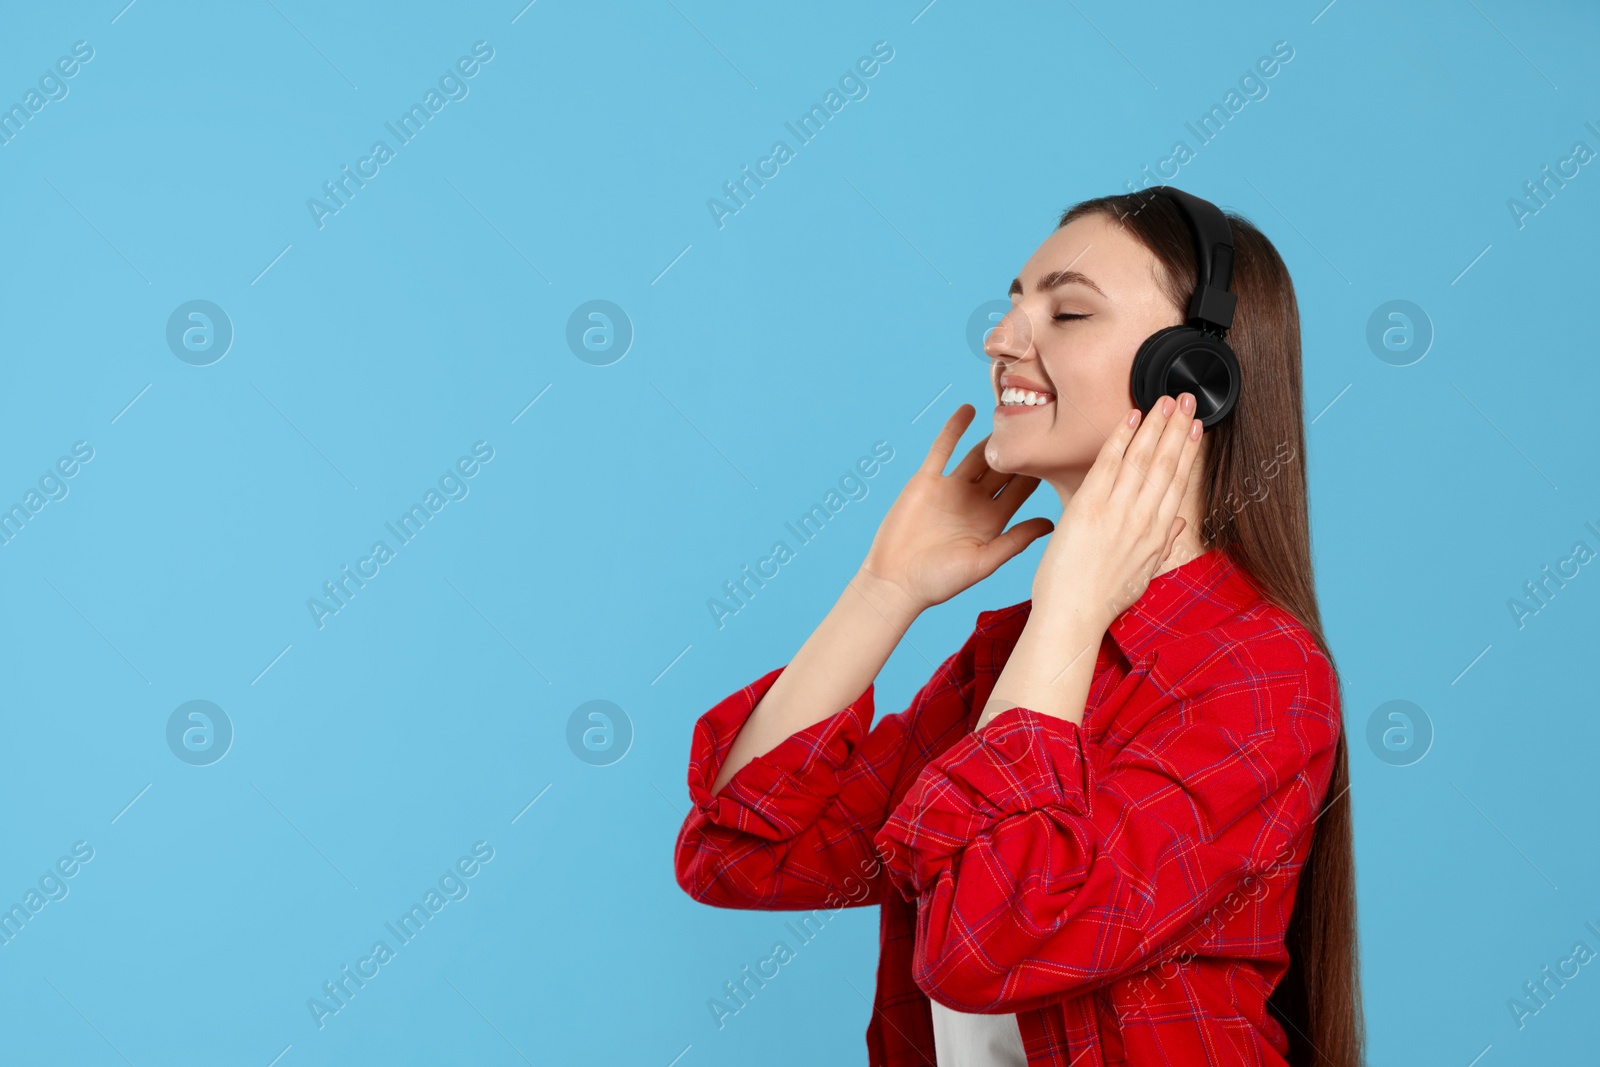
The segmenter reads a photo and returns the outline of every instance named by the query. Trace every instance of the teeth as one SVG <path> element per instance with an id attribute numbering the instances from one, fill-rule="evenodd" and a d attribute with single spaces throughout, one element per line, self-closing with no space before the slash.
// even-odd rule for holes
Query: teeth
<path id="1" fill-rule="evenodd" d="M 1054 398 L 1050 395 L 1016 387 L 1007 387 L 1002 390 L 1000 402 L 1004 405 L 1016 405 L 1039 406 L 1049 403 Z"/>

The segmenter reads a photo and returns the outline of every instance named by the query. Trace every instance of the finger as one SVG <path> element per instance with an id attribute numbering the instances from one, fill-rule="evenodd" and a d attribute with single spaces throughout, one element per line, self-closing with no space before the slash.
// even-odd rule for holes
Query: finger
<path id="1" fill-rule="evenodd" d="M 1166 528 L 1166 532 L 1160 551 L 1141 565 L 1141 574 L 1146 583 L 1153 581 L 1155 577 L 1168 567 L 1178 535 L 1186 524 L 1186 520 L 1177 517 Z"/>
<path id="2" fill-rule="evenodd" d="M 1008 523 L 1022 505 L 1038 488 L 1038 478 L 1031 478 L 1026 475 L 1017 475 L 1003 485 L 998 494 L 989 503 L 989 515 L 997 531 Z"/>
<path id="3" fill-rule="evenodd" d="M 1144 417 L 1138 408 L 1132 408 L 1124 415 L 1104 441 L 1079 490 L 1093 489 L 1102 497 L 1108 495 L 1115 483 L 1129 445 L 1143 425 Z"/>
<path id="4" fill-rule="evenodd" d="M 943 475 L 944 468 L 961 436 L 975 415 L 975 409 L 969 404 L 963 403 L 953 412 L 933 442 L 926 457 L 919 470 L 939 476 Z"/>
<path id="5" fill-rule="evenodd" d="M 1194 477 L 1201 441 L 1201 423 L 1199 419 L 1191 417 L 1176 462 L 1174 472 L 1157 513 L 1156 527 L 1160 528 L 1176 515 Z M 1183 422 L 1175 417 L 1174 422 Z"/>
<path id="6" fill-rule="evenodd" d="M 1141 492 L 1156 506 L 1162 505 L 1176 484 L 1180 497 L 1184 486 L 1177 483 L 1182 456 L 1192 437 L 1193 426 L 1198 421 L 1193 414 L 1193 394 L 1182 393 L 1152 454 L 1149 476 Z M 1185 399 L 1190 409 L 1185 410 Z"/>
<path id="7" fill-rule="evenodd" d="M 972 482 L 976 482 L 985 477 L 995 473 L 988 463 L 984 453 L 988 442 L 993 434 L 987 434 L 973 445 L 959 463 L 949 474 L 949 478 Z M 999 486 L 998 481 L 990 494 Z"/>
<path id="8" fill-rule="evenodd" d="M 1006 562 L 1022 552 L 1036 539 L 1052 532 L 1054 524 L 1046 517 L 1038 516 L 1019 523 L 985 544 L 979 551 L 980 565 L 986 575 L 991 574 Z"/>
<path id="9" fill-rule="evenodd" d="M 1122 496 L 1134 505 L 1147 509 L 1146 514 L 1154 516 L 1171 485 L 1193 416 L 1183 410 L 1180 400 L 1184 393 L 1178 398 L 1171 398 L 1171 413 L 1161 414 L 1167 400 L 1158 401 L 1151 414 L 1161 421 L 1159 432 L 1152 426 L 1142 439 L 1137 437 L 1129 448 L 1128 467 L 1137 468 L 1120 472 L 1113 496 Z"/>
<path id="10" fill-rule="evenodd" d="M 1001 493 L 1017 476 L 1006 470 L 996 470 L 991 467 L 978 480 L 978 487 L 987 498 L 994 499 L 996 493 Z"/>
<path id="11" fill-rule="evenodd" d="M 993 499 L 993 503 L 997 509 L 997 516 L 1002 524 L 1010 519 L 1042 482 L 1039 477 L 1017 475 L 1005 484 Z"/>
<path id="12" fill-rule="evenodd" d="M 1164 395 L 1156 400 L 1142 420 L 1137 432 L 1125 451 L 1124 460 L 1110 493 L 1112 497 L 1132 501 L 1151 478 L 1150 472 L 1157 447 L 1171 420 L 1177 412 L 1174 398 Z M 1172 414 L 1163 411 L 1168 402 L 1174 405 Z"/>
<path id="13" fill-rule="evenodd" d="M 1180 517 L 1173 521 L 1163 552 L 1157 564 L 1157 571 L 1166 566 L 1171 557 L 1178 537 L 1186 525 L 1186 520 Z"/>

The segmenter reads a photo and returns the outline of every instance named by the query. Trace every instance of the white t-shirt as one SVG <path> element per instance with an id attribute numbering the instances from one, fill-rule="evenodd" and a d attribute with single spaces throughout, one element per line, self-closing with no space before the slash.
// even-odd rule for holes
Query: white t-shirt
<path id="1" fill-rule="evenodd" d="M 1028 1067 L 1016 1014 L 973 1014 L 956 1011 L 930 999 L 938 1067 Z"/>

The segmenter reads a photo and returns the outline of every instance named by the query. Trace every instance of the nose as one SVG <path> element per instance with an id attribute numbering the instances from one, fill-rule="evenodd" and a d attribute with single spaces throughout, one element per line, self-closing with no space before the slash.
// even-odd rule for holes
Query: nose
<path id="1" fill-rule="evenodd" d="M 983 347 L 985 352 L 994 363 L 1008 365 L 1026 357 L 1033 347 L 1033 331 L 1031 319 L 1023 307 L 1019 305 L 1012 308 L 990 332 L 985 339 Z"/>

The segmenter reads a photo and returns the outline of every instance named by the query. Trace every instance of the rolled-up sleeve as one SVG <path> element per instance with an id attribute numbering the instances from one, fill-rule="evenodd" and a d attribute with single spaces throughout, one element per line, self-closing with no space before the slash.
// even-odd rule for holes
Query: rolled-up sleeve
<path id="1" fill-rule="evenodd" d="M 1107 756 L 1092 758 L 1079 725 L 1023 707 L 1011 708 L 927 764 L 877 836 L 893 884 L 918 906 L 914 976 L 924 991 L 949 1007 L 980 1012 L 1025 1010 L 1135 973 L 1197 927 L 1220 899 L 1305 837 L 1327 788 L 1340 731 L 1335 676 L 1320 652 L 1285 639 L 1211 658 L 1203 677 L 1185 679 L 1181 697 L 1152 701 L 1141 726 Z"/>
<path id="2" fill-rule="evenodd" d="M 970 707 L 974 638 L 948 658 L 917 694 L 910 707 L 873 725 L 875 691 L 871 684 L 845 708 L 788 737 L 735 772 L 718 793 L 711 789 L 740 730 L 785 667 L 777 668 L 718 702 L 699 718 L 694 729 L 688 773 L 691 808 L 676 839 L 675 867 L 678 884 L 697 901 L 725 907 L 770 909 L 832 907 L 877 903 L 884 889 L 884 867 L 872 837 L 882 826 L 904 766 L 931 742 L 916 733 L 919 722 L 960 720 Z"/>
<path id="3" fill-rule="evenodd" d="M 839 792 L 839 776 L 869 732 L 874 715 L 874 688 L 872 684 L 843 710 L 787 738 L 737 771 L 718 794 L 710 791 L 737 736 L 754 709 L 785 668 L 779 667 L 719 702 L 697 721 L 692 742 L 688 779 L 690 799 L 707 824 L 776 842 L 790 838 L 817 820 Z"/>
<path id="4" fill-rule="evenodd" d="M 924 771 L 885 831 L 884 838 L 904 845 L 891 869 L 912 898 L 926 892 L 964 849 L 1011 817 L 1052 810 L 1073 816 L 1087 816 L 1090 787 L 1080 728 L 1069 721 L 1015 707 L 995 718 L 985 729 L 967 735 Z"/>

